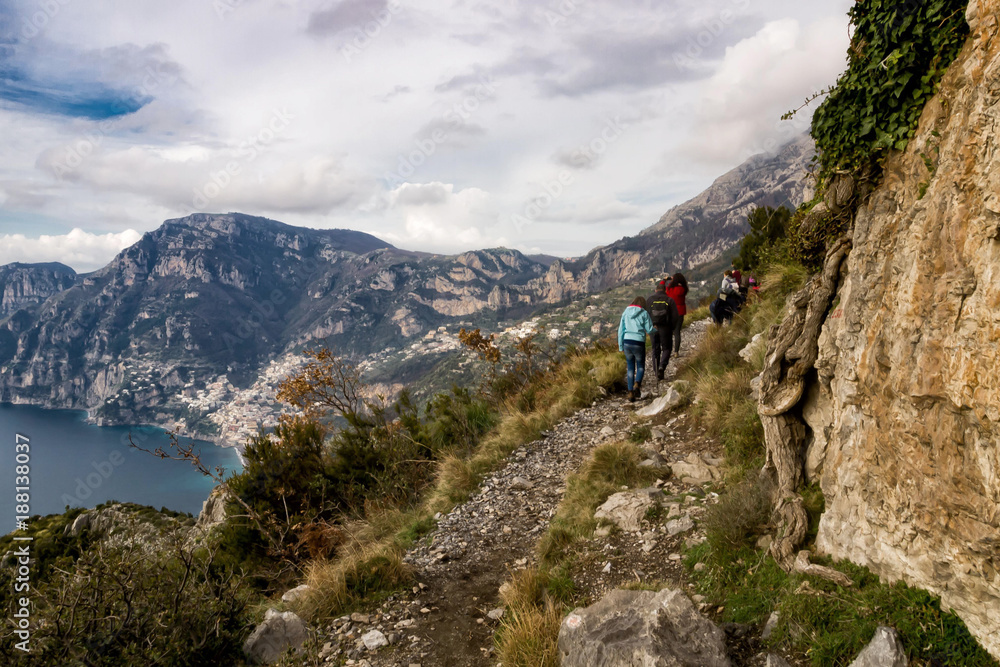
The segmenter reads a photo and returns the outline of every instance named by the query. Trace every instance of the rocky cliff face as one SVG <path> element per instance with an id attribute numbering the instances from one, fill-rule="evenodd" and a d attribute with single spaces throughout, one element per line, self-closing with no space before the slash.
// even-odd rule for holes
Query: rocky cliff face
<path id="1" fill-rule="evenodd" d="M 967 13 L 973 36 L 942 82 L 940 93 L 925 109 L 916 136 L 905 152 L 889 158 L 885 181 L 856 216 L 852 247 L 836 304 L 820 336 L 821 352 L 804 417 L 813 431 L 808 456 L 810 477 L 820 482 L 827 501 L 817 541 L 823 552 L 867 566 L 885 578 L 900 579 L 940 594 L 992 654 L 1000 658 L 1000 440 L 1000 146 L 996 127 L 1000 112 L 1000 0 L 972 0 Z"/>
<path id="2" fill-rule="evenodd" d="M 77 274 L 69 267 L 58 263 L 38 264 L 29 264 L 16 263 L 0 267 L 0 320 L 22 309 L 31 309 L 39 305 L 52 296 L 73 286 L 77 281 Z"/>

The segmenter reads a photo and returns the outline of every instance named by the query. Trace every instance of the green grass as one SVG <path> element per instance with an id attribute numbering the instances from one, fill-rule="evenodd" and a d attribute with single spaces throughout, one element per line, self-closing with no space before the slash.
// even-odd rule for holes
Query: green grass
<path id="1" fill-rule="evenodd" d="M 898 583 L 888 585 L 866 569 L 847 562 L 823 563 L 849 575 L 854 584 L 848 589 L 822 579 L 787 574 L 764 552 L 745 545 L 728 551 L 722 559 L 708 541 L 686 553 L 685 563 L 690 568 L 700 561 L 708 566 L 703 572 L 691 574 L 697 582 L 697 589 L 711 605 L 724 607 L 719 621 L 762 626 L 773 610 L 779 611 L 780 621 L 769 643 L 773 647 L 785 646 L 805 656 L 817 667 L 846 667 L 871 640 L 878 625 L 887 625 L 898 630 L 912 665 L 931 665 L 935 659 L 940 665 L 994 667 L 998 664 L 979 646 L 958 617 L 941 609 L 940 600 L 927 592 Z"/>
<path id="2" fill-rule="evenodd" d="M 628 436 L 630 441 L 636 444 L 642 444 L 648 441 L 652 436 L 652 427 L 648 424 L 641 424 L 639 425 L 634 425 L 630 430 Z"/>

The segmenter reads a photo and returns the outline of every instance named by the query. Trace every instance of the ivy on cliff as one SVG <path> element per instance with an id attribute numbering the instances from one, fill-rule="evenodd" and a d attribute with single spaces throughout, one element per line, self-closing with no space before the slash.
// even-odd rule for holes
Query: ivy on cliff
<path id="1" fill-rule="evenodd" d="M 812 118 L 811 132 L 820 153 L 821 186 L 837 171 L 856 171 L 880 163 L 890 149 L 903 150 L 914 135 L 920 115 L 926 103 L 935 93 L 942 75 L 960 51 L 969 30 L 964 15 L 969 0 L 859 0 L 848 12 L 854 29 L 848 56 L 849 66 Z"/>

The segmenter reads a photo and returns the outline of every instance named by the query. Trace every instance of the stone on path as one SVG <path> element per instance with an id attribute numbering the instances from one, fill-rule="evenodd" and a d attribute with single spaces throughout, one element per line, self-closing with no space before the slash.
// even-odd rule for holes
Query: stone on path
<path id="1" fill-rule="evenodd" d="M 516 490 L 526 490 L 531 489 L 534 485 L 528 480 L 519 476 L 517 476 L 512 479 L 510 484 L 510 488 Z"/>
<path id="2" fill-rule="evenodd" d="M 690 516 L 686 515 L 678 519 L 667 522 L 665 526 L 669 535 L 673 536 L 692 530 L 694 527 L 694 523 Z"/>
<path id="3" fill-rule="evenodd" d="M 603 438 L 611 437 L 615 435 L 615 430 L 609 426 L 604 426 L 598 434 Z"/>
<path id="4" fill-rule="evenodd" d="M 692 602 L 679 590 L 664 589 L 658 592 L 619 590 L 612 592 L 590 607 L 575 610 L 564 619 L 559 634 L 558 644 L 562 667 L 609 667 L 621 665 L 640 665 L 651 667 L 732 667 L 727 655 L 724 632 L 696 611 Z"/>
<path id="5" fill-rule="evenodd" d="M 276 662 L 289 648 L 299 650 L 307 637 L 306 623 L 293 612 L 279 612 L 273 608 L 267 610 L 264 620 L 254 631 L 244 643 L 244 650 L 251 662 L 269 664 Z"/>
<path id="6" fill-rule="evenodd" d="M 373 651 L 385 646 L 389 643 L 385 635 L 377 629 L 374 629 L 363 635 L 361 639 L 365 646 L 369 651 Z"/>
<path id="7" fill-rule="evenodd" d="M 898 634 L 894 629 L 886 626 L 878 626 L 873 639 L 851 664 L 850 667 L 907 667 L 908 660 Z"/>
<path id="8" fill-rule="evenodd" d="M 766 660 L 765 667 L 790 667 L 789 663 L 781 657 L 775 654 L 768 653 Z"/>
<path id="9" fill-rule="evenodd" d="M 642 417 L 652 417 L 680 405 L 683 399 L 679 392 L 671 385 L 662 396 L 656 399 L 647 406 L 641 409 L 637 410 L 635 414 Z"/>
<path id="10" fill-rule="evenodd" d="M 648 493 L 630 491 L 613 494 L 597 510 L 594 515 L 595 519 L 606 519 L 626 531 L 640 531 L 640 522 L 649 508 L 654 506 L 655 502 Z"/>

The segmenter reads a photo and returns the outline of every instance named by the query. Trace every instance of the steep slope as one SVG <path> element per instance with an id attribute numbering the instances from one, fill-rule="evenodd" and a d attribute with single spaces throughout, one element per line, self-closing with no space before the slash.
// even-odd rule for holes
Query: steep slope
<path id="1" fill-rule="evenodd" d="M 686 268 L 709 261 L 739 241 L 749 230 L 746 217 L 754 207 L 765 205 L 775 207 L 783 205 L 793 209 L 813 195 L 813 183 L 807 176 L 809 165 L 816 152 L 812 137 L 804 134 L 772 155 L 764 154 L 754 156 L 738 167 L 721 176 L 703 193 L 691 200 L 673 208 L 663 215 L 657 223 L 643 231 L 639 237 L 656 237 L 675 254 L 670 264 Z"/>
<path id="2" fill-rule="evenodd" d="M 545 280 L 554 294 L 559 289 L 580 293 L 604 290 L 636 278 L 687 270 L 715 259 L 738 243 L 749 230 L 746 218 L 755 206 L 786 206 L 793 209 L 813 196 L 813 185 L 807 170 L 816 150 L 810 136 L 803 135 L 784 146 L 774 154 L 758 154 L 719 178 L 700 195 L 669 210 L 653 225 L 634 237 L 628 237 L 592 251 L 584 257 L 574 261 L 553 263 Z"/>

